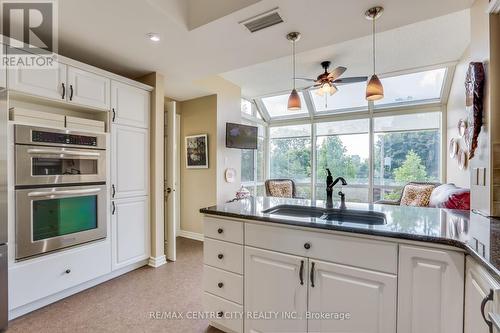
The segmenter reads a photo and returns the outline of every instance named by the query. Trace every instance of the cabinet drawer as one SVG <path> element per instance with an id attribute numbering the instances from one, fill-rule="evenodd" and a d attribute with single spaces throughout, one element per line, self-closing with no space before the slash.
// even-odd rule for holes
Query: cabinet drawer
<path id="1" fill-rule="evenodd" d="M 241 222 L 233 221 L 210 217 L 205 217 L 204 222 L 204 233 L 205 237 L 231 242 L 239 244 L 243 244 L 243 223 Z"/>
<path id="2" fill-rule="evenodd" d="M 211 318 L 211 322 L 228 329 L 232 332 L 239 333 L 243 333 L 243 307 L 237 304 L 226 300 L 208 293 L 204 293 L 203 298 L 203 303 L 206 311 L 219 318 Z"/>
<path id="3" fill-rule="evenodd" d="M 216 295 L 239 304 L 242 304 L 243 300 L 243 276 L 205 265 L 204 267 L 203 284 L 203 288 L 205 292 L 209 292 Z"/>
<path id="4" fill-rule="evenodd" d="M 204 242 L 204 263 L 208 265 L 230 271 L 235 273 L 242 274 L 243 270 L 243 246 L 231 243 L 210 239 L 206 238 Z"/>
<path id="5" fill-rule="evenodd" d="M 9 270 L 9 309 L 13 309 L 75 286 L 111 272 L 111 248 L 109 240 L 96 243 L 39 258 L 33 259 L 13 265 Z"/>
<path id="6" fill-rule="evenodd" d="M 341 236 L 333 234 L 291 229 L 249 223 L 245 223 L 245 244 L 251 246 L 307 257 L 353 266 L 396 274 L 397 272 L 397 244 L 386 242 L 370 240 L 346 236 Z M 309 249 L 304 248 L 306 243 L 310 246 Z"/>

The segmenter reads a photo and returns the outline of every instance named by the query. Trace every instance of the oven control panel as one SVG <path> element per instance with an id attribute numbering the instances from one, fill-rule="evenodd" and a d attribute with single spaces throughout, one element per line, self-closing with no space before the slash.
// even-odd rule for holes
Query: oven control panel
<path id="1" fill-rule="evenodd" d="M 69 134 L 59 133 L 40 131 L 32 130 L 32 142 L 43 143 L 63 144 L 83 146 L 89 146 L 93 147 L 97 146 L 97 137 Z"/>

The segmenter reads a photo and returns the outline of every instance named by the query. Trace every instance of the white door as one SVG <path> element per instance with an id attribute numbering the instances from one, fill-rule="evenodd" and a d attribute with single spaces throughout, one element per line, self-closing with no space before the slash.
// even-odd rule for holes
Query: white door
<path id="1" fill-rule="evenodd" d="M 255 318 L 245 318 L 245 333 L 270 333 L 285 332 L 289 333 L 298 332 L 302 333 L 307 331 L 307 323 L 305 316 L 307 309 L 307 287 L 308 279 L 307 258 L 289 255 L 247 247 L 245 247 L 245 293 L 244 300 L 246 313 L 256 314 Z M 263 318 L 258 315 L 266 313 L 270 314 L 271 318 Z M 299 315 L 303 319 L 298 319 Z"/>
<path id="2" fill-rule="evenodd" d="M 397 276 L 389 274 L 309 259 L 309 311 L 312 317 L 308 321 L 308 332 L 337 333 L 343 332 L 360 333 L 387 333 L 396 332 Z M 331 317 L 325 317 L 321 318 L 320 314 L 332 314 Z"/>
<path id="3" fill-rule="evenodd" d="M 464 276 L 464 254 L 437 249 L 429 249 L 410 246 L 400 246 L 399 256 L 398 283 L 398 332 L 413 333 L 452 333 L 463 332 Z"/>
<path id="4" fill-rule="evenodd" d="M 112 255 L 113 259 L 112 267 L 114 270 L 148 258 L 150 253 L 150 244 L 149 239 L 150 235 L 149 228 L 149 207 L 147 197 L 139 197 L 137 198 L 131 198 L 116 200 L 113 201 L 111 210 L 112 216 L 111 220 L 112 222 Z"/>
<path id="5" fill-rule="evenodd" d="M 66 101 L 69 93 L 69 88 L 66 82 L 67 66 L 59 62 L 55 68 L 45 69 L 10 68 L 8 70 L 8 80 L 9 90 L 16 91 L 32 95 L 38 96 L 55 100 Z"/>
<path id="6" fill-rule="evenodd" d="M 117 124 L 146 128 L 149 126 L 150 94 L 149 92 L 129 85 L 114 81 L 111 81 L 111 108 L 113 113 L 112 117 L 112 121 Z"/>
<path id="7" fill-rule="evenodd" d="M 466 264 L 466 275 L 465 290 L 464 333 L 489 333 L 489 328 L 482 317 L 481 310 L 481 303 L 488 295 L 491 289 L 492 290 L 500 289 L 498 283 L 477 264 L 469 257 L 467 257 Z M 485 311 L 485 315 L 492 311 L 493 301 L 486 302 Z"/>
<path id="8" fill-rule="evenodd" d="M 148 130 L 146 129 L 117 125 L 113 124 L 111 130 L 112 134 L 111 181 L 111 195 L 113 199 L 138 196 L 144 196 L 148 194 L 149 160 Z"/>
<path id="9" fill-rule="evenodd" d="M 165 218 L 166 222 L 165 233 L 165 237 L 167 244 L 166 255 L 169 260 L 176 261 L 176 244 L 177 222 L 179 211 L 177 210 L 179 197 L 177 184 L 178 170 L 179 165 L 178 158 L 178 134 L 176 110 L 176 102 L 170 102 L 165 104 L 165 138 L 164 142 L 165 148 Z"/>
<path id="10" fill-rule="evenodd" d="M 68 95 L 68 101 L 84 106 L 109 110 L 110 108 L 110 86 L 111 82 L 110 79 L 90 72 L 73 67 L 68 66 L 68 78 L 67 80 L 69 88 Z"/>

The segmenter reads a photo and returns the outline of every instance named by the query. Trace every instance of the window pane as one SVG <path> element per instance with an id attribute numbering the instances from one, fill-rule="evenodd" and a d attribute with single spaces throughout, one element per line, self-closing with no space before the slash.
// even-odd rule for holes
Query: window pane
<path id="1" fill-rule="evenodd" d="M 241 181 L 244 182 L 253 181 L 254 179 L 254 150 L 242 149 L 241 152 Z"/>
<path id="2" fill-rule="evenodd" d="M 380 199 L 398 199 L 402 186 L 411 181 L 421 181 L 438 182 L 440 178 L 440 165 L 441 161 L 440 148 L 440 126 L 439 119 L 429 116 L 425 123 L 423 115 L 434 115 L 432 114 L 425 114 L 421 115 L 411 115 L 415 119 L 420 119 L 411 126 L 407 126 L 407 122 L 410 115 L 377 118 L 373 121 L 377 130 L 385 129 L 375 134 L 374 139 L 374 183 L 375 187 L 374 196 L 375 200 Z M 395 124 L 392 128 L 387 124 Z M 422 127 L 419 131 L 417 124 Z"/>
<path id="3" fill-rule="evenodd" d="M 281 178 L 292 179 L 296 182 L 300 196 L 310 198 L 311 160 L 311 140 L 309 137 L 305 138 L 270 139 L 270 178 Z"/>
<path id="4" fill-rule="evenodd" d="M 369 201 L 368 195 L 369 193 L 368 187 L 352 187 L 348 186 L 342 186 L 342 191 L 345 193 L 347 202 L 361 202 L 365 203 Z M 316 187 L 316 200 L 326 200 L 326 184 L 322 183 L 318 183 Z M 338 191 L 333 193 L 333 201 L 340 201 L 340 196 L 336 195 Z"/>
<path id="5" fill-rule="evenodd" d="M 303 125 L 286 126 L 278 127 L 271 127 L 270 130 L 270 137 L 273 138 L 299 137 L 310 137 L 311 135 L 311 126 L 310 124 L 307 124 Z"/>
<path id="6" fill-rule="evenodd" d="M 288 110 L 288 102 L 289 94 L 280 95 L 276 96 L 262 98 L 262 101 L 268 112 L 271 117 L 275 117 L 290 116 L 292 117 L 298 115 L 303 115 L 308 114 L 307 106 L 304 100 L 303 93 L 299 91 L 299 95 L 301 99 L 301 103 L 302 109 L 293 111 Z"/>
<path id="7" fill-rule="evenodd" d="M 378 117 L 374 118 L 374 132 L 399 131 L 415 130 L 424 129 L 440 129 L 441 113 L 439 112 L 433 112 L 431 113 L 427 113 L 411 114 L 395 116 L 385 117 Z"/>
<path id="8" fill-rule="evenodd" d="M 257 169 L 256 171 L 257 181 L 264 181 L 264 171 L 265 167 L 264 150 L 264 138 L 259 137 L 258 140 L 258 148 L 256 153 L 257 163 Z"/>
<path id="9" fill-rule="evenodd" d="M 366 85 L 366 82 L 357 83 L 339 86 L 337 92 L 333 95 L 326 94 L 322 97 L 317 94 L 318 89 L 310 91 L 316 113 L 317 112 L 322 112 L 356 108 L 368 108 L 368 103 L 366 100 Z"/>
<path id="10" fill-rule="evenodd" d="M 316 123 L 317 136 L 326 135 L 354 134 L 363 133 L 367 133 L 369 130 L 369 119 L 360 119 L 358 120 L 340 121 L 320 123 Z"/>
<path id="11" fill-rule="evenodd" d="M 245 99 L 241 99 L 241 112 L 245 114 L 252 115 L 253 115 L 252 108 L 252 103 Z"/>
<path id="12" fill-rule="evenodd" d="M 381 79 L 384 89 L 385 95 L 383 99 L 375 102 L 376 107 L 377 106 L 400 103 L 410 103 L 421 102 L 440 99 L 443 84 L 446 72 L 445 68 L 433 70 L 385 78 Z"/>

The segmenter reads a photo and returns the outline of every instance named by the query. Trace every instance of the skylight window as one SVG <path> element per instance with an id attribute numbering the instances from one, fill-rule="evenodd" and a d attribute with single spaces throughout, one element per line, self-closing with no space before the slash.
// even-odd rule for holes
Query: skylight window
<path id="1" fill-rule="evenodd" d="M 302 109 L 295 111 L 290 111 L 287 107 L 289 94 L 280 95 L 262 98 L 262 102 L 264 105 L 271 118 L 280 117 L 293 117 L 298 115 L 303 116 L 308 114 L 308 111 L 304 97 L 302 92 L 298 92 L 301 100 Z"/>
<path id="2" fill-rule="evenodd" d="M 443 85 L 446 74 L 446 68 L 442 68 L 440 69 L 432 70 L 421 72 L 389 77 L 381 79 L 384 89 L 385 94 L 384 99 L 375 102 L 375 107 L 394 104 L 406 104 L 423 103 L 435 101 L 439 101 L 441 98 Z"/>
<path id="3" fill-rule="evenodd" d="M 314 106 L 316 112 L 323 112 L 334 111 L 339 112 L 346 111 L 350 109 L 356 110 L 368 108 L 368 103 L 365 98 L 366 86 L 365 81 L 360 83 L 357 83 L 339 86 L 339 90 L 333 95 L 327 94 L 323 96 L 319 96 L 317 93 L 318 89 L 311 91 L 311 95 Z"/>

